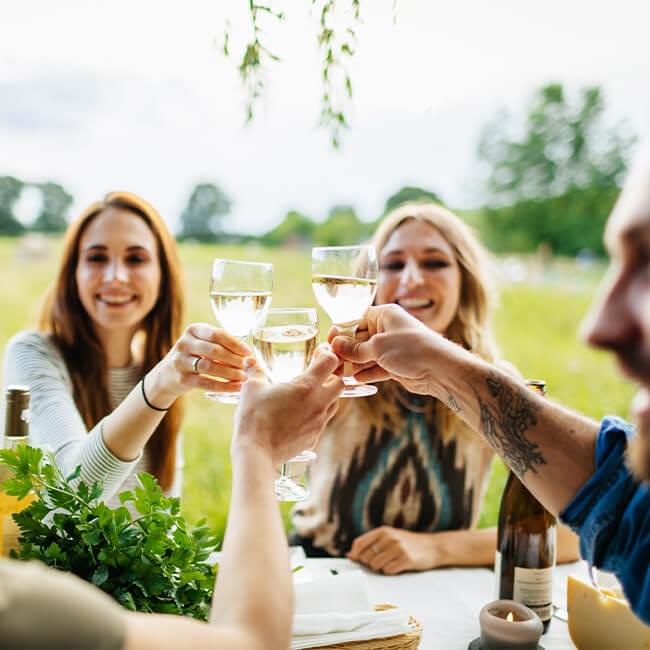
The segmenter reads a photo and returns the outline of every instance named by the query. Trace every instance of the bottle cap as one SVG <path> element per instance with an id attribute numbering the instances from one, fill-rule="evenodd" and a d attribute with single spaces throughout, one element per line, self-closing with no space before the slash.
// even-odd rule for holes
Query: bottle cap
<path id="1" fill-rule="evenodd" d="M 532 390 L 533 390 L 544 396 L 546 395 L 546 385 L 545 381 L 541 380 L 526 380 L 526 386 Z"/>
<path id="2" fill-rule="evenodd" d="M 5 394 L 6 402 L 5 422 L 4 435 L 7 437 L 27 437 L 29 434 L 29 409 L 30 391 L 28 386 L 16 385 L 11 385 L 7 387 Z"/>

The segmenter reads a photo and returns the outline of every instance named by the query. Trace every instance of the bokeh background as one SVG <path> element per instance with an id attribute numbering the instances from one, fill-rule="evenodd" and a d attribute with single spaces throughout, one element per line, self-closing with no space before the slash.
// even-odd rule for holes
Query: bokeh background
<path id="1" fill-rule="evenodd" d="M 115 189 L 137 192 L 156 206 L 178 237 L 187 280 L 188 321 L 212 321 L 208 298 L 209 265 L 215 256 L 271 261 L 275 264 L 274 306 L 316 305 L 310 289 L 309 249 L 312 244 L 354 243 L 366 239 L 384 213 L 404 200 L 435 200 L 462 214 L 492 250 L 501 295 L 495 323 L 502 352 L 525 376 L 546 379 L 550 397 L 596 418 L 608 413 L 627 415 L 633 388 L 622 380 L 607 356 L 585 348 L 576 333 L 608 261 L 602 243 L 602 229 L 631 159 L 650 139 L 650 80 L 649 5 L 636 0 L 527 3 L 514 0 L 435 2 L 412 0 L 339 0 L 323 15 L 327 2 L 316 0 L 253 2 L 255 22 L 247 0 L 192 0 L 163 2 L 21 0 L 2 3 L 0 18 L 0 297 L 0 350 L 13 333 L 34 323 L 39 298 L 51 281 L 66 224 L 88 203 Z M 224 527 L 229 495 L 231 407 L 209 403 L 198 394 L 190 396 L 184 429 L 187 464 L 183 508 L 193 521 L 205 516 L 218 530 Z M 504 477 L 503 466 L 496 462 L 481 524 L 494 524 Z M 245 124 L 251 91 L 259 91 L 250 123 Z M 321 312 L 323 333 L 330 324 Z"/>

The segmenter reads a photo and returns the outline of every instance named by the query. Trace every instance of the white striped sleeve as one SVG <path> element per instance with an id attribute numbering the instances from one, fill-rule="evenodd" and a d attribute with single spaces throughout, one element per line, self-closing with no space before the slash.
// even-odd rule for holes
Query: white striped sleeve
<path id="1" fill-rule="evenodd" d="M 175 473 L 173 482 L 170 488 L 167 492 L 167 496 L 174 497 L 182 497 L 183 481 L 183 477 L 185 462 L 183 444 L 183 436 L 180 431 L 177 436 L 176 445 L 176 450 Z"/>
<path id="2" fill-rule="evenodd" d="M 81 464 L 81 479 L 90 484 L 98 480 L 104 483 L 102 498 L 106 500 L 111 497 L 127 477 L 139 458 L 129 461 L 122 461 L 109 451 L 102 437 L 101 420 L 89 433 L 73 400 L 72 384 L 64 361 L 57 349 L 48 339 L 38 332 L 21 332 L 10 340 L 5 351 L 4 364 L 4 384 L 28 384 L 31 393 L 30 406 L 30 439 L 33 445 L 52 451 L 58 465 L 64 474 L 68 474 Z"/>

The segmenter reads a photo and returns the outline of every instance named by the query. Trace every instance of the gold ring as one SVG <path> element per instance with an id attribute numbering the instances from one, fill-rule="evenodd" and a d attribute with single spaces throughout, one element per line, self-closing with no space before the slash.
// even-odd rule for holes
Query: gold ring
<path id="1" fill-rule="evenodd" d="M 200 362 L 201 358 L 199 357 L 195 357 L 192 363 L 192 372 L 196 374 L 200 374 L 198 370 L 198 363 Z"/>

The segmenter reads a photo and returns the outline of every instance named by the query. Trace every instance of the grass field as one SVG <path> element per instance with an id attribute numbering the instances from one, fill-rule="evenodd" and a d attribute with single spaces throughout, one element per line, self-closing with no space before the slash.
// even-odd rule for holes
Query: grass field
<path id="1" fill-rule="evenodd" d="M 570 266 L 559 266 L 551 283 L 532 286 L 514 285 L 502 288 L 499 308 L 496 315 L 496 330 L 503 356 L 517 366 L 525 377 L 546 379 L 550 398 L 596 418 L 610 412 L 626 416 L 633 388 L 621 380 L 611 359 L 605 354 L 589 350 L 576 339 L 578 326 L 590 303 L 599 273 L 593 272 L 579 282 L 575 281 L 575 270 Z M 190 521 L 207 517 L 209 524 L 219 532 L 224 528 L 229 498 L 230 466 L 228 453 L 233 407 L 208 402 L 196 391 L 187 398 L 187 414 L 184 426 L 186 463 L 183 508 Z M 180 249 L 186 275 L 187 303 L 187 322 L 213 320 L 208 301 L 208 283 L 211 261 L 215 257 L 269 261 L 274 264 L 275 285 L 273 306 L 315 306 L 310 283 L 310 261 L 308 253 L 293 250 L 183 245 Z M 0 328 L 0 351 L 14 332 L 34 324 L 39 297 L 50 283 L 58 260 L 58 242 L 51 242 L 48 253 L 38 260 L 22 258 L 16 240 L 0 239 L 0 304 L 4 305 Z M 494 525 L 506 472 L 497 460 L 481 519 L 481 526 Z M 329 329 L 328 319 L 321 313 L 322 331 Z"/>

